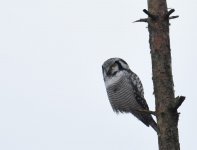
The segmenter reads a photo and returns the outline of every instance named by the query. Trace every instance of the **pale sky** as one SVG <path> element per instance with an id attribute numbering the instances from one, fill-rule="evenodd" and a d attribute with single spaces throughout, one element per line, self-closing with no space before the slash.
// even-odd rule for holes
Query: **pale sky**
<path id="1" fill-rule="evenodd" d="M 113 57 L 120 57 L 127 61 L 130 67 L 140 78 L 144 86 L 145 96 L 151 110 L 154 110 L 154 100 L 151 67 L 151 63 L 148 37 L 147 24 L 143 23 L 131 23 L 136 20 L 147 16 L 141 11 L 148 6 L 146 1 L 119 0 L 38 0 L 31 1 L 18 0 L 8 0 L 0 2 L 0 112 L 0 150 L 102 150 L 158 150 L 157 136 L 153 129 L 147 127 L 130 114 L 123 114 L 117 115 L 113 112 L 107 97 L 102 75 L 101 66 L 106 59 Z M 172 60 L 173 74 L 175 86 L 175 92 L 176 96 L 183 95 L 188 98 L 179 109 L 181 113 L 179 121 L 180 138 L 181 150 L 195 150 L 196 146 L 197 120 L 195 114 L 197 114 L 196 106 L 197 102 L 196 88 L 197 80 L 197 47 L 196 43 L 197 37 L 197 15 L 196 10 L 197 2 L 193 0 L 185 1 L 168 0 L 168 7 L 176 10 L 175 15 L 180 15 L 180 18 L 171 21 L 170 32 L 171 38 Z"/>

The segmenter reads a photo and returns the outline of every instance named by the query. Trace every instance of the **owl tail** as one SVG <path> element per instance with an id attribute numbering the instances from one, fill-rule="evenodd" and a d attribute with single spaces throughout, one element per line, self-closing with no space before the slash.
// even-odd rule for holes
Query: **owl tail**
<path id="1" fill-rule="evenodd" d="M 156 122 L 152 119 L 151 123 L 150 121 L 150 125 L 158 134 L 159 132 L 159 130 Z"/>

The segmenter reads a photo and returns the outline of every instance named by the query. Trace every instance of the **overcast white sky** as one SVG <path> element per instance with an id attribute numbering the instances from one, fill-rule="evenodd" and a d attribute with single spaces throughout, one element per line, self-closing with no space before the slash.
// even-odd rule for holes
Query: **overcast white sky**
<path id="1" fill-rule="evenodd" d="M 138 74 L 144 85 L 146 99 L 151 109 L 154 110 L 154 101 L 151 68 L 150 50 L 149 49 L 147 25 L 143 23 L 139 23 L 133 24 L 132 22 L 140 18 L 147 17 L 142 11 L 146 7 L 147 1 L 121 0 L 36 0 L 32 1 L 20 0 L 1 0 L 0 5 L 0 122 L 0 150 L 7 150 L 113 150 L 142 150 L 146 149 L 151 150 L 157 150 L 157 136 L 153 129 L 147 127 L 131 115 L 127 114 L 119 115 L 114 114 L 108 101 L 102 76 L 101 67 L 102 63 L 107 59 L 111 57 L 120 57 L 126 60 L 132 70 Z M 185 150 L 196 150 L 196 139 L 194 135 L 197 133 L 196 107 L 197 103 L 196 89 L 197 79 L 197 47 L 196 43 L 197 37 L 197 15 L 196 10 L 197 2 L 193 0 L 186 1 L 168 0 L 168 7 L 176 9 L 175 15 L 180 15 L 179 19 L 171 21 L 171 43 L 173 67 L 173 74 L 174 78 L 176 95 L 185 95 L 187 98 L 179 110 L 181 112 L 179 124 L 181 149 Z"/>

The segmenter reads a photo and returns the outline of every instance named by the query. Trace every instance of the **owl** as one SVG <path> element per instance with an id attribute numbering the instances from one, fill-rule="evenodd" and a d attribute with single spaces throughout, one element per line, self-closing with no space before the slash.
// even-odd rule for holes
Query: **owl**
<path id="1" fill-rule="evenodd" d="M 103 63 L 102 68 L 103 76 L 105 84 L 108 97 L 109 100 L 113 110 L 117 113 L 130 113 L 132 114 L 141 121 L 147 126 L 151 126 L 156 132 L 158 132 L 158 128 L 156 123 L 152 117 L 151 114 L 145 113 L 139 110 L 149 110 L 149 108 L 146 101 L 144 97 L 144 92 L 142 84 L 139 78 L 135 73 L 131 71 L 128 65 L 123 59 L 119 58 L 110 58 Z"/>

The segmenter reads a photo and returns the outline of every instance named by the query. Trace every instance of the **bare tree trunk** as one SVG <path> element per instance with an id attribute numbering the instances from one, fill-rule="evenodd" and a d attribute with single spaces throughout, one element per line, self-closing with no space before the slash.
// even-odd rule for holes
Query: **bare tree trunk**
<path id="1" fill-rule="evenodd" d="M 140 19 L 135 22 L 148 22 L 149 36 L 149 40 L 151 52 L 152 64 L 152 72 L 153 76 L 154 92 L 156 103 L 156 113 L 157 121 L 159 129 L 158 137 L 159 147 L 160 150 L 180 150 L 178 131 L 177 124 L 178 126 L 178 119 L 179 115 L 177 111 L 178 107 L 181 105 L 185 98 L 183 96 L 175 98 L 174 93 L 174 87 L 172 74 L 171 63 L 171 54 L 169 34 L 169 19 L 173 19 L 179 17 L 177 16 L 168 17 L 174 12 L 174 8 L 168 12 L 166 0 L 148 0 L 148 10 L 142 10 L 148 15 L 148 19 Z"/>

